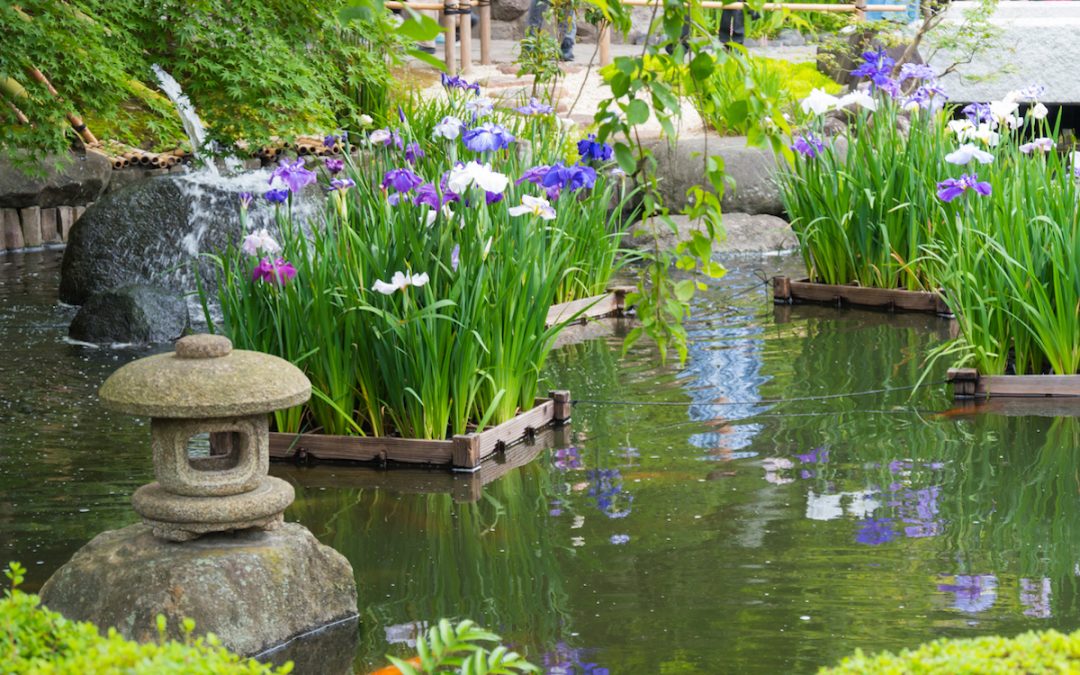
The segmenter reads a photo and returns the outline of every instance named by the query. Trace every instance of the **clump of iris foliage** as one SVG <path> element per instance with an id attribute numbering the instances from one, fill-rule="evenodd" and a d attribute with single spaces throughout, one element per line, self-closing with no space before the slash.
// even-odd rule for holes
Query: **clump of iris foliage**
<path id="1" fill-rule="evenodd" d="M 858 91 L 839 99 L 815 91 L 803 104 L 818 115 L 838 108 L 851 118 L 845 143 L 824 140 L 822 120 L 794 140 L 797 158 L 781 179 L 784 197 L 812 280 L 827 283 L 930 290 L 941 288 L 959 323 L 962 338 L 937 349 L 936 356 L 949 355 L 988 374 L 1075 374 L 1080 368 L 1080 278 L 1071 273 L 1080 245 L 1076 156 L 1057 151 L 1057 125 L 1049 121 L 1040 86 L 1007 93 L 1000 101 L 967 105 L 961 112 L 945 105 L 928 66 L 906 65 L 897 72 L 885 54 L 870 52 L 859 72 L 871 80 L 870 92 Z"/>
<path id="2" fill-rule="evenodd" d="M 301 223 L 291 216 L 292 194 L 318 179 L 301 161 L 281 163 L 264 198 L 277 202 L 277 232 L 253 232 L 219 257 L 221 272 L 215 296 L 223 316 L 221 328 L 238 347 L 274 353 L 299 365 L 312 381 L 314 396 L 308 405 L 277 414 L 276 427 L 282 431 L 318 430 L 330 434 L 399 435 L 436 440 L 503 422 L 534 404 L 541 367 L 561 326 L 545 326 L 551 304 L 601 293 L 625 257 L 617 259 L 629 194 L 608 146 L 586 137 L 575 145 L 561 131 L 548 106 L 534 101 L 512 112 L 496 111 L 475 85 L 445 77 L 447 100 L 402 108 L 392 125 L 358 137 L 359 161 L 326 159 L 318 181 L 329 194 L 322 219 Z"/>
<path id="3" fill-rule="evenodd" d="M 1065 634 L 1052 630 L 1025 633 L 1012 638 L 991 635 L 970 639 L 941 639 L 895 654 L 888 652 L 868 655 L 859 650 L 852 656 L 845 658 L 837 667 L 819 670 L 820 675 L 837 675 L 861 673 L 910 673 L 943 674 L 978 673 L 984 675 L 1004 675 L 1012 673 L 1054 673 L 1075 672 L 1080 666 L 1080 632 Z"/>

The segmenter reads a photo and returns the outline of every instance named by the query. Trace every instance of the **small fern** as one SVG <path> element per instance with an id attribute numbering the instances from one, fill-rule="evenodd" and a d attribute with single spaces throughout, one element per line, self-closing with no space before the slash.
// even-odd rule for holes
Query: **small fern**
<path id="1" fill-rule="evenodd" d="M 522 656 L 500 645 L 490 651 L 480 643 L 501 641 L 499 636 L 478 626 L 470 620 L 463 620 L 455 626 L 446 618 L 417 638 L 417 657 L 408 661 L 390 656 L 386 657 L 402 675 L 413 675 L 454 672 L 463 675 L 511 675 L 540 672 L 539 668 L 525 660 Z"/>

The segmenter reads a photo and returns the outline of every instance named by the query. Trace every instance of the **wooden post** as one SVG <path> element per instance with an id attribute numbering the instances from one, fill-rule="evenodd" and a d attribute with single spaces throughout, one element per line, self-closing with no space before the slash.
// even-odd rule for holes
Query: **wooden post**
<path id="1" fill-rule="evenodd" d="M 620 315 L 630 308 L 626 304 L 626 296 L 630 293 L 636 292 L 637 288 L 635 286 L 625 285 L 621 285 L 617 286 L 611 286 L 607 288 L 607 291 L 615 296 L 615 305 Z"/>
<path id="2" fill-rule="evenodd" d="M 865 21 L 866 17 L 866 0 L 855 0 L 855 17 L 854 17 L 856 21 Z"/>
<path id="3" fill-rule="evenodd" d="M 598 38 L 599 46 L 599 52 L 600 66 L 605 66 L 611 64 L 611 25 L 605 22 L 600 29 Z"/>
<path id="4" fill-rule="evenodd" d="M 59 243 L 62 241 L 58 227 L 58 210 L 55 208 L 46 208 L 41 211 L 41 235 L 44 243 Z"/>
<path id="5" fill-rule="evenodd" d="M 25 208 L 20 210 L 20 218 L 24 244 L 27 247 L 36 247 L 42 245 L 41 215 L 41 211 L 40 207 L 35 206 Z"/>
<path id="6" fill-rule="evenodd" d="M 939 289 L 936 298 L 936 310 L 939 316 L 946 317 L 950 317 L 954 315 L 950 309 L 944 296 L 945 292 L 944 289 Z"/>
<path id="7" fill-rule="evenodd" d="M 60 237 L 63 242 L 67 242 L 70 230 L 75 220 L 75 216 L 74 207 L 68 206 L 62 206 L 57 208 L 57 215 L 59 223 Z"/>
<path id="8" fill-rule="evenodd" d="M 453 76 L 457 74 L 456 58 L 454 49 L 455 33 L 455 28 L 457 15 L 444 13 L 442 17 L 442 23 L 445 35 L 444 52 L 444 59 L 448 75 Z"/>
<path id="9" fill-rule="evenodd" d="M 475 472 L 480 468 L 480 435 L 473 433 L 454 436 L 452 440 L 453 445 L 452 452 L 452 467 L 454 471 Z"/>
<path id="10" fill-rule="evenodd" d="M 553 419 L 556 425 L 566 424 L 571 418 L 572 407 L 569 390 L 553 390 L 549 392 L 549 396 L 555 403 L 555 407 L 553 415 Z"/>
<path id="11" fill-rule="evenodd" d="M 491 9 L 490 0 L 483 0 L 479 7 L 480 52 L 481 50 L 480 61 L 482 65 L 489 65 L 492 63 L 491 56 Z"/>
<path id="12" fill-rule="evenodd" d="M 20 223 L 19 212 L 17 209 L 2 209 L 4 244 L 6 249 L 11 250 L 20 249 L 24 247 L 23 235 Z"/>
<path id="13" fill-rule="evenodd" d="M 463 13 L 458 15 L 459 21 L 461 73 L 468 76 L 472 69 L 472 36 L 471 13 Z"/>
<path id="14" fill-rule="evenodd" d="M 952 368 L 947 371 L 947 381 L 953 385 L 954 398 L 975 398 L 977 387 L 979 380 L 979 374 L 977 370 L 973 368 Z"/>
<path id="15" fill-rule="evenodd" d="M 790 278 L 783 276 L 777 276 L 773 278 L 774 303 L 791 304 Z"/>

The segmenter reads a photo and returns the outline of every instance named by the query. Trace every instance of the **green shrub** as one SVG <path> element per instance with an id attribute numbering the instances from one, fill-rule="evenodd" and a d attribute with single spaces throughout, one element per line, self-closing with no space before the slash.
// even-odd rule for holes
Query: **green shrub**
<path id="1" fill-rule="evenodd" d="M 1014 638 L 995 636 L 953 640 L 942 639 L 896 654 L 885 652 L 869 656 L 859 650 L 852 656 L 845 658 L 837 667 L 819 670 L 820 675 L 832 675 L 872 673 L 882 674 L 917 673 L 951 675 L 975 674 L 986 675 L 1025 673 L 1029 674 L 1077 672 L 1080 668 L 1080 631 L 1067 635 L 1050 630 L 1022 634 Z"/>
<path id="2" fill-rule="evenodd" d="M 128 641 L 111 628 L 104 637 L 92 623 L 69 621 L 59 614 L 42 607 L 38 596 L 21 592 L 16 588 L 22 580 L 24 568 L 13 562 L 5 573 L 14 585 L 0 600 L 0 662 L 5 673 L 30 675 L 47 674 L 69 675 L 118 673 L 156 675 L 164 673 L 199 673 L 219 675 L 232 674 L 287 673 L 292 670 L 291 663 L 279 669 L 237 656 L 224 649 L 213 635 L 192 639 L 193 621 L 184 624 L 189 636 L 185 643 L 164 640 L 156 644 L 145 644 Z M 163 618 L 159 618 L 159 631 L 164 632 Z"/>

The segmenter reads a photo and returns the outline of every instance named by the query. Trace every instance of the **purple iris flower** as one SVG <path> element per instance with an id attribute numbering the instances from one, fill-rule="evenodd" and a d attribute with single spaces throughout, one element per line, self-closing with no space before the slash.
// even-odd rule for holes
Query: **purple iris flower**
<path id="1" fill-rule="evenodd" d="M 891 523 L 891 519 L 887 518 L 875 519 L 877 518 L 868 518 L 859 522 L 860 529 L 855 538 L 857 543 L 874 546 L 883 544 L 894 540 L 898 535 L 896 531 L 892 529 Z"/>
<path id="2" fill-rule="evenodd" d="M 406 122 L 406 116 L 403 110 L 402 106 L 399 105 L 397 109 L 399 120 L 402 124 Z"/>
<path id="3" fill-rule="evenodd" d="M 479 126 L 465 131 L 462 136 L 463 143 L 469 150 L 479 153 L 503 150 L 516 139 L 506 129 L 492 122 L 485 122 Z"/>
<path id="4" fill-rule="evenodd" d="M 445 202 L 440 195 L 438 190 L 433 182 L 426 182 L 417 187 L 415 195 L 412 202 L 417 205 L 425 205 L 434 210 L 439 210 Z"/>
<path id="5" fill-rule="evenodd" d="M 344 169 L 344 159 L 328 158 L 325 161 L 325 167 L 330 174 L 336 174 L 340 172 Z"/>
<path id="6" fill-rule="evenodd" d="M 442 196 L 443 204 L 458 202 L 460 201 L 460 195 L 450 190 L 448 185 L 449 171 L 445 171 L 441 178 L 439 190 Z"/>
<path id="7" fill-rule="evenodd" d="M 317 177 L 315 173 L 305 168 L 303 159 L 299 158 L 291 163 L 284 159 L 281 160 L 277 169 L 275 169 L 270 178 L 270 185 L 277 178 L 286 184 L 290 192 L 297 193 L 306 185 L 315 182 Z"/>
<path id="8" fill-rule="evenodd" d="M 494 204 L 503 201 L 504 195 L 503 193 L 485 192 L 485 201 L 487 205 Z"/>
<path id="9" fill-rule="evenodd" d="M 297 272 L 294 266 L 282 258 L 272 260 L 269 258 L 263 258 L 253 271 L 252 278 L 253 282 L 259 281 L 283 285 L 296 276 Z"/>
<path id="10" fill-rule="evenodd" d="M 411 164 L 415 164 L 418 159 L 425 157 L 425 153 L 418 143 L 414 142 L 405 145 L 405 159 Z"/>
<path id="11" fill-rule="evenodd" d="M 355 182 L 349 178 L 344 178 L 340 179 L 335 179 L 331 181 L 327 191 L 336 191 L 334 190 L 342 191 L 355 186 Z"/>
<path id="12" fill-rule="evenodd" d="M 514 109 L 517 112 L 524 115 L 543 115 L 552 113 L 554 110 L 552 106 L 544 104 L 536 99 L 535 97 L 530 97 L 528 104 Z"/>
<path id="13" fill-rule="evenodd" d="M 898 91 L 898 86 L 890 75 L 895 65 L 895 60 L 887 55 L 883 48 L 876 51 L 868 51 L 863 53 L 863 64 L 851 72 L 851 76 L 867 78 L 875 87 L 881 88 L 892 95 L 893 90 Z"/>
<path id="14" fill-rule="evenodd" d="M 269 190 L 264 194 L 264 198 L 271 203 L 280 204 L 286 202 L 289 196 L 289 189 L 277 189 L 275 190 Z"/>
<path id="15" fill-rule="evenodd" d="M 516 186 L 524 182 L 529 182 L 535 185 L 542 185 L 544 178 L 550 169 L 551 167 L 547 165 L 540 165 L 527 169 L 520 179 L 515 182 Z"/>
<path id="16" fill-rule="evenodd" d="M 790 148 L 798 152 L 808 159 L 812 159 L 818 156 L 824 150 L 825 146 L 824 142 L 816 137 L 811 132 L 798 137 Z"/>
<path id="17" fill-rule="evenodd" d="M 560 162 L 551 166 L 544 176 L 542 182 L 543 186 L 549 188 L 556 187 L 573 191 L 583 188 L 593 188 L 596 178 L 596 173 L 593 168 L 579 164 L 566 166 Z"/>
<path id="18" fill-rule="evenodd" d="M 449 76 L 444 73 L 441 76 L 442 85 L 448 89 L 461 89 L 467 91 L 472 91 L 478 95 L 480 91 L 479 83 L 470 83 L 460 76 Z"/>
<path id="19" fill-rule="evenodd" d="M 588 137 L 578 142 L 577 147 L 581 161 L 607 161 L 611 159 L 613 155 L 613 150 L 611 146 L 605 143 L 597 143 L 595 134 L 590 134 Z"/>
<path id="20" fill-rule="evenodd" d="M 981 123 L 988 123 L 993 120 L 993 116 L 991 112 L 989 104 L 983 103 L 971 103 L 963 108 L 962 112 L 972 124 L 977 125 Z"/>
<path id="21" fill-rule="evenodd" d="M 954 584 L 938 584 L 938 591 L 955 593 L 953 608 L 968 613 L 976 613 L 984 611 L 990 608 L 996 600 L 997 578 L 993 575 L 956 575 Z"/>
<path id="22" fill-rule="evenodd" d="M 905 63 L 901 67 L 899 78 L 900 81 L 905 81 L 909 79 L 930 80 L 936 79 L 937 75 L 933 67 L 926 64 Z"/>
<path id="23" fill-rule="evenodd" d="M 451 252 L 451 267 L 455 272 L 458 269 L 460 261 L 460 244 L 455 244 L 455 246 Z"/>
<path id="24" fill-rule="evenodd" d="M 335 135 L 327 135 L 323 140 L 323 144 L 327 149 L 333 150 L 339 139 L 339 136 Z"/>
<path id="25" fill-rule="evenodd" d="M 927 82 L 920 86 L 908 96 L 907 101 L 909 103 L 914 102 L 924 109 L 939 108 L 944 104 L 944 100 L 948 98 L 944 89 L 935 82 Z"/>
<path id="26" fill-rule="evenodd" d="M 241 209 L 246 210 L 251 204 L 253 200 L 252 194 L 248 192 L 243 192 L 239 194 L 239 198 Z"/>
<path id="27" fill-rule="evenodd" d="M 398 192 L 408 192 L 419 186 L 424 182 L 419 176 L 409 169 L 404 168 L 387 171 L 381 184 L 382 189 L 387 189 L 392 188 Z"/>
<path id="28" fill-rule="evenodd" d="M 390 147 L 392 145 L 398 149 L 402 149 L 404 145 L 402 138 L 396 131 L 387 128 L 383 128 L 374 131 L 369 135 L 369 139 L 372 144 L 378 144 L 380 143 L 386 147 Z"/>
<path id="29" fill-rule="evenodd" d="M 964 174 L 958 179 L 949 178 L 937 184 L 937 195 L 939 199 L 946 202 L 950 202 L 963 194 L 966 190 L 973 190 L 977 193 L 985 196 L 989 196 L 992 190 L 991 185 L 987 182 L 979 181 L 976 174 Z"/>

